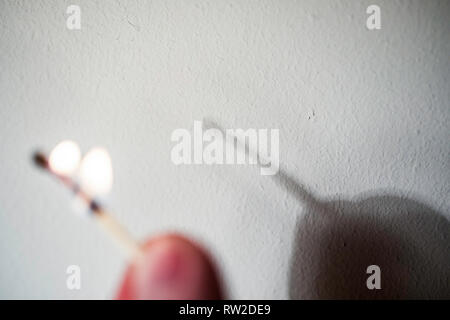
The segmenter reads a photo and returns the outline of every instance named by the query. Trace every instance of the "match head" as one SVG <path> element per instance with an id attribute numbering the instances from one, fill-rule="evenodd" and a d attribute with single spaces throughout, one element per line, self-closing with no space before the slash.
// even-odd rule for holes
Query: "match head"
<path id="1" fill-rule="evenodd" d="M 33 154 L 33 161 L 35 164 L 37 166 L 43 169 L 48 169 L 48 161 L 46 156 L 42 153 L 38 151 Z"/>

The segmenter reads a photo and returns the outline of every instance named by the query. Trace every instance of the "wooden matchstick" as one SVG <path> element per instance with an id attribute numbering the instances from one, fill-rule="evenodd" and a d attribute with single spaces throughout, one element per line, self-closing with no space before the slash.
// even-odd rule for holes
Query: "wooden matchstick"
<path id="1" fill-rule="evenodd" d="M 33 156 L 34 163 L 40 168 L 44 170 L 60 181 L 76 195 L 80 197 L 86 204 L 90 210 L 97 219 L 107 233 L 109 233 L 116 241 L 130 258 L 134 258 L 142 256 L 143 252 L 142 247 L 135 241 L 124 227 L 96 201 L 87 193 L 83 191 L 75 181 L 69 177 L 59 174 L 52 170 L 49 165 L 47 157 L 42 152 L 36 152 Z"/>

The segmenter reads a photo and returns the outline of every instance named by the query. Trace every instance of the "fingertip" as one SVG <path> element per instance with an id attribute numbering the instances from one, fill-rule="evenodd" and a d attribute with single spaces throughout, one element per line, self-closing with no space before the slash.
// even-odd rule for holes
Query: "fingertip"
<path id="1" fill-rule="evenodd" d="M 123 282 L 118 293 L 118 299 L 221 299 L 221 294 L 220 285 L 218 279 L 217 273 L 210 258 L 206 252 L 195 243 L 179 235 L 172 234 L 163 236 L 150 240 L 144 245 L 145 249 L 145 253 L 142 258 L 130 265 L 130 266 L 125 274 Z"/>

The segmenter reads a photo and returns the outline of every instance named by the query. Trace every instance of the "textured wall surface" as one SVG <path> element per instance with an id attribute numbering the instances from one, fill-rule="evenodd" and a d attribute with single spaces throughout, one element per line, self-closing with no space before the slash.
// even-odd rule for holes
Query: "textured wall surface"
<path id="1" fill-rule="evenodd" d="M 91 221 L 73 216 L 68 192 L 32 167 L 29 154 L 38 147 L 49 148 L 67 137 L 78 141 L 84 150 L 100 144 L 111 152 L 116 182 L 107 203 L 117 217 L 140 239 L 174 229 L 189 234 L 211 250 L 221 268 L 231 298 L 428 297 L 450 297 L 450 160 L 450 1 L 86 1 L 0 1 L 0 150 L 0 298 L 112 298 L 126 263 L 114 245 Z M 177 128 L 192 128 L 193 121 L 211 117 L 227 128 L 280 128 L 280 174 L 275 177 L 260 176 L 255 166 L 174 166 L 170 160 L 171 132 Z M 381 266 L 383 291 L 369 292 L 365 287 L 366 267 L 372 263 Z M 82 290 L 72 292 L 66 288 L 66 266 L 77 263 L 82 269 Z M 381 7 L 382 29 L 373 32 L 366 29 L 366 6 L 376 3 Z M 69 4 L 80 4 L 82 30 L 71 31 L 66 28 L 66 9 Z"/>

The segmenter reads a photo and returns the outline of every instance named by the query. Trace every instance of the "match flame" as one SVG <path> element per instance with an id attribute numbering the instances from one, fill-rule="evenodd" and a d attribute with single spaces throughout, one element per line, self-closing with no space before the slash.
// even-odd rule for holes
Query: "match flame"
<path id="1" fill-rule="evenodd" d="M 79 165 L 81 157 L 81 152 L 79 147 L 74 141 L 66 140 L 61 142 L 54 148 L 50 154 L 49 159 L 49 166 L 51 170 L 58 174 L 68 176 L 72 175 L 77 169 Z"/>
<path id="2" fill-rule="evenodd" d="M 111 159 L 106 149 L 102 148 L 93 148 L 83 158 L 81 163 L 79 175 L 82 189 L 91 194 L 96 196 L 103 195 L 109 192 L 112 187 L 113 178 L 112 163 Z"/>

